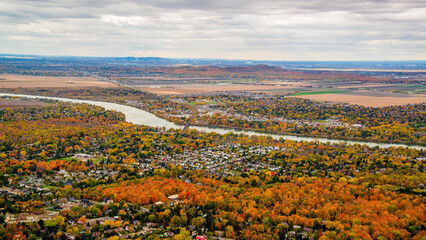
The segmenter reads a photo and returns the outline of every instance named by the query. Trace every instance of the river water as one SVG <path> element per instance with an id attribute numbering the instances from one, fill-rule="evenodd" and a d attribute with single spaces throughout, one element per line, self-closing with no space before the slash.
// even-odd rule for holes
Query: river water
<path id="1" fill-rule="evenodd" d="M 35 99 L 38 98 L 69 102 L 90 104 L 102 107 L 108 110 L 114 110 L 124 114 L 127 122 L 154 127 L 164 127 L 168 129 L 172 128 L 177 129 L 181 129 L 185 126 L 178 125 L 158 117 L 151 113 L 137 108 L 114 103 L 98 101 L 63 98 L 42 96 L 38 96 L 17 94 L 0 93 L 0 96 L 23 97 Z M 329 139 L 325 138 L 307 137 L 296 136 L 281 134 L 276 134 L 262 133 L 251 131 L 247 131 L 231 129 L 226 128 L 210 127 L 191 126 L 189 128 L 210 133 L 215 132 L 219 134 L 224 134 L 232 132 L 238 134 L 242 133 L 250 136 L 254 135 L 259 136 L 269 136 L 275 139 L 281 139 L 299 141 L 311 141 L 323 143 L 332 143 L 357 144 L 366 145 L 370 147 L 378 147 L 382 148 L 397 147 L 404 147 L 413 148 L 421 150 L 425 150 L 425 147 L 413 145 L 409 145 L 389 143 L 369 142 Z"/>

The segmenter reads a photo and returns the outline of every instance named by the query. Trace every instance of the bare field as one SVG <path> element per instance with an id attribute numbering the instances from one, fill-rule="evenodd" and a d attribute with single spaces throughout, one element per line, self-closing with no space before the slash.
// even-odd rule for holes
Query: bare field
<path id="1" fill-rule="evenodd" d="M 312 82 L 296 81 L 263 81 L 262 84 L 271 85 L 289 86 L 292 87 L 303 87 L 312 86 Z"/>
<path id="2" fill-rule="evenodd" d="M 400 86 L 396 84 L 357 84 L 355 85 L 347 85 L 337 86 L 336 88 L 342 89 L 359 88 L 368 88 L 387 87 L 391 87 Z"/>
<path id="3" fill-rule="evenodd" d="M 40 76 L 18 75 L 11 75 L 5 74 L 0 76 L 0 88 L 14 88 L 23 87 L 27 88 L 38 87 L 106 87 L 104 88 L 113 87 L 117 87 L 117 85 L 108 82 L 100 81 L 93 77 L 58 77 Z"/>
<path id="4" fill-rule="evenodd" d="M 296 97 L 315 100 L 355 104 L 367 107 L 384 107 L 389 106 L 410 104 L 421 103 L 426 103 L 426 94 L 419 94 L 413 95 L 403 94 L 381 93 L 374 92 L 370 91 L 356 91 L 349 93 L 326 94 L 318 95 L 306 95 L 298 96 Z"/>
<path id="5" fill-rule="evenodd" d="M 139 89 L 145 91 L 153 93 L 160 95 L 177 95 L 184 94 L 205 93 L 215 92 L 232 91 L 259 91 L 266 90 L 283 89 L 283 87 L 279 86 L 252 85 L 238 84 L 179 84 L 175 85 L 159 85 L 147 87 L 139 87 Z"/>
<path id="6" fill-rule="evenodd" d="M 4 99 L 0 98 L 0 109 L 9 108 L 18 108 L 27 107 L 44 106 L 49 104 L 43 102 L 37 101 L 30 101 L 20 100 Z"/>

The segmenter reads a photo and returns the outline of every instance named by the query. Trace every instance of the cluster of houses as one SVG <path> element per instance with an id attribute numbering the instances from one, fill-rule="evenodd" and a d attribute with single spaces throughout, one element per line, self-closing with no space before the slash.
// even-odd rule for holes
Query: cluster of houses
<path id="1" fill-rule="evenodd" d="M 117 171 L 113 171 L 109 170 L 104 167 L 105 168 L 99 168 L 95 170 L 91 170 L 86 173 L 84 172 L 70 172 L 66 170 L 60 170 L 56 173 L 54 178 L 50 177 L 46 177 L 47 180 L 51 180 L 49 181 L 54 184 L 57 183 L 63 183 L 66 185 L 72 185 L 76 182 L 81 182 L 83 179 L 92 180 L 92 179 L 96 181 L 110 177 L 116 176 L 121 173 Z"/>
<path id="2" fill-rule="evenodd" d="M 210 106 L 203 106 L 203 112 L 199 112 L 209 116 L 213 116 L 213 114 L 218 113 L 230 119 L 236 119 L 244 121 L 255 122 L 262 122 L 271 121 L 275 123 L 280 123 L 295 124 L 299 126 L 319 127 L 320 126 L 333 128 L 333 127 L 356 128 L 361 128 L 364 126 L 360 124 L 349 124 L 342 121 L 337 117 L 332 117 L 328 119 L 321 121 L 298 120 L 292 119 L 288 119 L 280 117 L 275 117 L 271 118 L 259 115 L 245 115 L 228 111 L 225 111 L 217 109 L 211 109 Z M 205 123 L 202 118 L 199 118 L 194 121 L 194 123 L 203 125 L 207 123 Z"/>
<path id="3" fill-rule="evenodd" d="M 260 170 L 268 169 L 272 171 L 279 171 L 281 167 L 262 162 L 250 160 L 251 156 L 256 155 L 265 155 L 269 153 L 267 152 L 281 150 L 277 147 L 266 146 L 251 146 L 246 149 L 241 149 L 239 145 L 233 144 L 228 144 L 205 148 L 164 156 L 155 156 L 149 160 L 153 162 L 154 160 L 157 164 L 166 166 L 172 164 L 176 166 L 180 166 L 185 170 L 190 170 L 203 169 L 208 175 L 213 174 L 226 177 L 243 171 Z M 141 169 L 148 168 L 152 166 L 150 162 L 146 163 L 137 163 L 133 166 L 140 166 Z"/>

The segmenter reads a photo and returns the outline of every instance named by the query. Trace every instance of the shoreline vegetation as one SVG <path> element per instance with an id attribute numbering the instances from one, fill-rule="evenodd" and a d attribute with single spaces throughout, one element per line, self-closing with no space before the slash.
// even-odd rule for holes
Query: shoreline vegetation
<path id="1" fill-rule="evenodd" d="M 171 122 L 175 124 L 186 128 L 190 128 L 190 126 L 209 127 L 207 128 L 213 129 L 218 128 L 216 129 L 241 130 L 244 135 L 244 131 L 249 131 L 262 134 L 284 135 L 283 137 L 287 136 L 291 136 L 313 138 L 317 140 L 321 139 L 333 141 L 334 140 L 338 140 L 359 142 L 359 144 L 377 143 L 390 144 L 396 144 L 405 145 L 409 147 L 419 148 L 424 149 L 425 145 L 410 144 L 405 142 L 399 141 L 386 141 L 374 140 L 376 141 L 371 140 L 367 140 L 363 138 L 331 138 L 327 136 L 323 136 L 303 134 L 298 134 L 282 132 L 263 131 L 259 129 L 242 128 L 224 125 L 214 125 L 214 126 L 206 124 L 193 124 L 195 123 L 188 124 L 188 122 L 184 124 L 182 123 L 173 121 L 173 118 L 168 118 L 155 112 L 152 112 L 147 109 L 140 109 L 151 113 L 158 117 Z M 41 98 L 46 97 L 57 97 L 55 96 L 46 96 L 32 95 L 32 96 Z M 80 100 L 84 100 L 75 97 L 71 99 Z M 125 106 L 135 107 L 135 106 L 128 104 Z M 192 109 L 193 107 L 191 104 L 190 106 Z M 109 102 L 112 103 L 118 103 L 116 102 Z"/>
<path id="2" fill-rule="evenodd" d="M 250 131 L 265 134 L 283 135 L 300 137 L 315 138 L 327 139 L 334 140 L 353 141 L 362 142 L 359 144 L 366 143 L 375 143 L 394 144 L 398 144 L 405 145 L 413 147 L 422 147 L 423 149 L 426 147 L 426 143 L 422 145 L 412 144 L 395 140 L 396 141 L 389 141 L 371 140 L 367 140 L 363 138 L 344 138 L 332 137 L 325 135 L 310 135 L 300 134 L 281 132 L 277 132 L 263 131 L 259 129 L 244 128 L 221 125 L 214 126 L 198 124 L 191 124 L 191 126 L 196 126 L 213 128 L 230 129 L 238 130 L 243 131 Z"/>

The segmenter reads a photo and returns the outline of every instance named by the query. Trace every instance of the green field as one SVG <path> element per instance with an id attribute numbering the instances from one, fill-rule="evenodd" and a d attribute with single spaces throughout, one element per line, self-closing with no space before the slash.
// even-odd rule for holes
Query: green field
<path id="1" fill-rule="evenodd" d="M 352 91 L 331 90 L 329 91 L 317 91 L 305 92 L 301 92 L 289 95 L 287 96 L 295 96 L 310 95 L 314 95 L 329 94 L 344 93 L 348 93 Z"/>
<path id="2" fill-rule="evenodd" d="M 47 220 L 45 221 L 44 222 L 46 227 L 55 227 L 56 225 L 55 221 L 53 220 Z"/>
<path id="3" fill-rule="evenodd" d="M 64 160 L 69 162 L 74 160 L 75 161 L 78 159 L 71 157 L 64 157 L 59 159 L 60 160 Z"/>
<path id="4" fill-rule="evenodd" d="M 416 88 L 425 89 L 426 87 L 426 85 L 403 85 L 400 87 L 411 88 Z"/>

